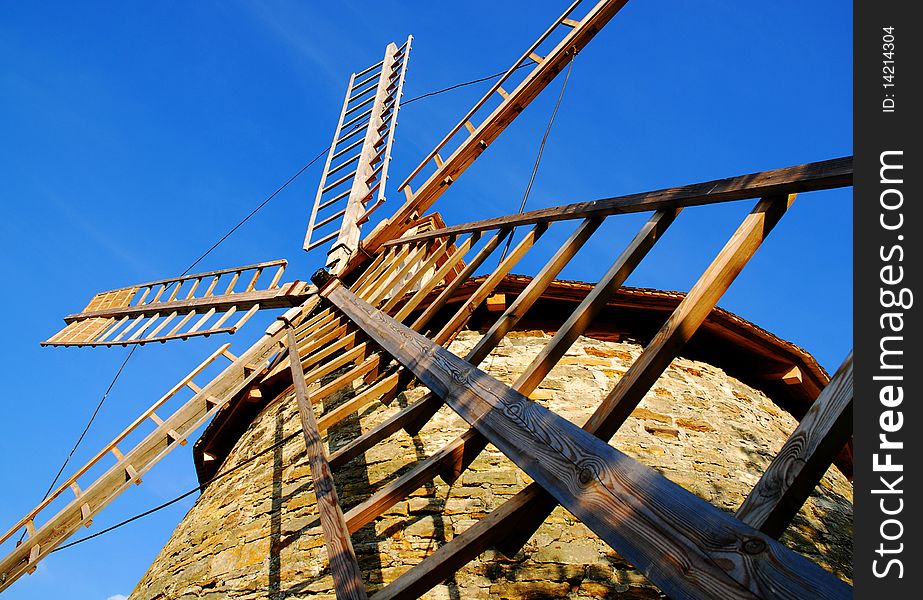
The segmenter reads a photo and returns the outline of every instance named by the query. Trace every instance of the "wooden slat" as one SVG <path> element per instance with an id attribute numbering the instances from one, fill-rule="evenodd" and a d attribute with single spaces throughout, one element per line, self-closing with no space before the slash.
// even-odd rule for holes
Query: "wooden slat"
<path id="1" fill-rule="evenodd" d="M 547 230 L 545 225 L 539 224 L 529 231 L 510 253 L 506 256 L 478 287 L 462 304 L 433 339 L 437 344 L 444 345 L 468 322 L 477 307 L 488 297 L 503 278 L 526 254 Z"/>
<path id="2" fill-rule="evenodd" d="M 374 309 L 340 285 L 332 285 L 321 292 L 363 330 L 568 509 L 672 598 L 750 598 L 769 594 L 825 598 L 850 598 L 851 590 L 845 584 L 810 561 L 690 493 L 587 432 L 516 392 L 429 340 Z"/>
<path id="3" fill-rule="evenodd" d="M 190 334 L 194 333 L 200 329 L 208 320 L 212 318 L 216 311 L 214 307 L 210 309 L 201 317 L 194 324 L 186 333 Z"/>
<path id="4" fill-rule="evenodd" d="M 238 330 L 261 308 L 261 304 L 253 304 L 248 311 L 244 313 L 237 322 L 233 325 L 231 329 L 236 332 Z"/>
<path id="5" fill-rule="evenodd" d="M 458 235 L 469 232 L 491 230 L 500 227 L 516 227 L 538 223 L 668 209 L 780 195 L 850 186 L 853 175 L 853 161 L 852 156 L 841 158 L 673 188 L 594 201 L 571 204 L 447 227 L 382 243 L 386 246 L 417 242 L 452 234 Z"/>
<path id="6" fill-rule="evenodd" d="M 438 312 L 461 285 L 468 280 L 471 276 L 496 249 L 503 240 L 510 234 L 510 230 L 500 230 L 486 243 L 470 262 L 466 265 L 455 279 L 447 285 L 414 322 L 410 327 L 416 331 L 421 331 Z M 395 316 L 399 320 L 403 320 L 406 306 Z"/>
<path id="7" fill-rule="evenodd" d="M 736 513 L 737 518 L 776 539 L 781 535 L 820 481 L 836 456 L 852 434 L 853 376 L 853 359 L 851 351 L 834 376 L 812 405 Z"/>
<path id="8" fill-rule="evenodd" d="M 293 328 L 289 326 L 285 335 L 297 403 L 305 440 L 307 461 L 310 467 L 319 516 L 324 534 L 330 567 L 338 599 L 363 599 L 367 597 L 360 570 L 339 502 L 332 474 L 308 394 Z"/>
<path id="9" fill-rule="evenodd" d="M 193 282 L 193 283 L 185 297 L 186 300 L 193 298 L 196 291 L 202 280 L 202 277 L 197 277 Z"/>

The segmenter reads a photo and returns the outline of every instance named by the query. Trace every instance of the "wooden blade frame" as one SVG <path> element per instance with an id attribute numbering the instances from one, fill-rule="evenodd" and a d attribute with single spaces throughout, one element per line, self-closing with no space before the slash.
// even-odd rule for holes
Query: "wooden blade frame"
<path id="1" fill-rule="evenodd" d="M 236 332 L 260 309 L 293 307 L 303 303 L 310 293 L 308 284 L 299 281 L 278 285 L 287 264 L 284 259 L 245 266 L 156 281 L 102 293 L 93 297 L 83 312 L 65 316 L 66 327 L 44 342 L 43 346 L 106 346 L 150 343 Z M 272 273 L 270 281 L 260 286 L 260 278 L 266 273 Z"/>
<path id="2" fill-rule="evenodd" d="M 487 148 L 524 109 L 592 39 L 627 2 L 627 0 L 602 0 L 598 2 L 577 0 L 568 7 L 532 45 L 528 47 L 487 92 L 458 122 L 397 188 L 406 195 L 406 202 L 391 218 L 381 222 L 362 243 L 366 252 L 374 252 L 383 243 L 397 237 L 416 216 L 424 213 L 442 194 Z M 356 267 L 362 260 L 361 254 L 352 259 L 351 264 L 339 272 L 344 273 Z M 429 165 L 431 169 L 430 175 L 424 174 Z"/>
<path id="3" fill-rule="evenodd" d="M 490 440 L 537 481 L 375 594 L 376 598 L 417 598 L 492 545 L 512 553 L 559 501 L 675 598 L 703 597 L 717 589 L 729 597 L 767 597 L 769 588 L 815 597 L 844 597 L 850 588 L 772 539 L 796 511 L 848 432 L 842 416 L 851 396 L 851 378 L 838 374 L 748 499 L 740 519 L 718 511 L 604 444 L 680 349 L 792 202 L 789 194 L 852 185 L 851 159 L 839 159 L 628 197 L 634 211 L 657 210 L 512 387 L 506 387 L 475 369 L 583 246 L 609 215 L 625 211 L 621 199 L 567 206 L 456 227 L 410 229 L 404 237 L 382 245 L 348 291 L 335 279 L 321 290 L 335 302 L 333 307 L 316 306 L 316 298 L 286 314 L 295 335 L 285 351 L 286 327 L 280 320 L 257 345 L 237 359 L 225 349 L 218 351 L 234 362 L 204 388 L 185 382 L 196 394 L 169 419 L 153 418 L 156 405 L 138 419 L 158 426 L 137 448 L 123 454 L 107 447 L 96 460 L 111 453 L 118 461 L 102 477 L 83 488 L 75 484 L 83 469 L 54 492 L 56 498 L 69 487 L 77 496 L 63 511 L 38 525 L 47 502 L 19 521 L 3 539 L 25 528 L 30 537 L 0 564 L 8 585 L 81 526 L 204 419 L 262 387 L 291 380 L 294 363 L 285 358 L 297 352 L 305 386 L 294 392 L 314 404 L 349 386 L 356 390 L 350 400 L 306 426 L 311 444 L 346 417 L 376 402 L 388 403 L 412 378 L 418 378 L 433 391 L 326 457 L 315 443 L 320 477 L 400 430 L 417 431 L 445 401 L 471 422 L 480 424 L 394 479 L 332 523 L 327 538 L 346 548 L 343 528 L 352 534 L 437 476 L 453 482 Z M 761 200 L 655 338 L 616 385 L 582 432 L 524 398 L 559 360 L 684 207 L 762 197 L 769 180 L 773 194 Z M 580 220 L 574 232 L 463 360 L 441 350 L 547 230 L 560 221 Z M 545 432 L 582 448 L 586 458 L 543 473 L 517 453 L 524 447 L 545 466 L 556 464 L 536 431 L 510 421 L 516 414 L 532 414 Z M 512 250 L 438 328 L 432 319 L 451 304 L 453 296 L 497 250 L 516 224 L 533 226 L 521 235 Z M 657 548 L 666 548 L 706 570 L 691 578 L 655 561 Z M 337 594 L 359 594 L 348 553 L 337 558 L 344 577 Z M 742 568 L 729 573 L 709 565 L 714 542 Z M 810 465 L 786 491 L 784 472 L 797 450 L 796 463 Z M 197 443 L 197 461 L 219 465 L 225 456 Z M 623 519 L 599 519 L 593 515 L 618 515 L 628 505 L 634 511 Z M 440 373 L 444 366 L 459 375 L 448 382 Z M 125 299 L 111 296 L 99 301 L 117 304 Z M 695 515 L 695 537 L 685 524 Z M 584 476 L 584 464 L 594 465 L 591 475 Z"/>
<path id="4" fill-rule="evenodd" d="M 304 243 L 304 249 L 308 251 L 332 241 L 326 266 L 333 271 L 343 267 L 359 246 L 360 226 L 384 203 L 388 169 L 412 39 L 410 35 L 400 49 L 393 43 L 388 45 L 382 61 L 350 77 L 343 105 L 315 198 Z"/>
<path id="5" fill-rule="evenodd" d="M 247 394 L 283 356 L 279 349 L 285 338 L 283 322 L 275 321 L 260 340 L 238 358 L 229 351 L 230 343 L 221 346 L 187 376 L 182 379 L 83 466 L 67 479 L 44 500 L 0 537 L 1 545 L 25 528 L 28 537 L 0 561 L 0 592 L 23 574 L 33 572 L 37 563 L 82 527 L 89 527 L 92 523 L 92 517 L 127 489 L 142 482 L 142 475 L 178 446 L 185 445 L 188 436 L 220 410 Z M 231 363 L 205 386 L 198 386 L 193 379 L 222 356 Z M 193 394 L 167 417 L 160 417 L 156 412 L 185 388 Z M 130 450 L 123 451 L 119 447 L 128 437 L 150 424 L 155 425 L 153 429 Z M 109 456 L 116 461 L 94 480 L 86 481 L 88 472 Z M 300 322 L 302 314 L 312 309 L 318 300 L 315 294 L 288 319 L 295 323 Z M 72 501 L 52 515 L 52 503 L 70 490 L 74 495 Z"/>

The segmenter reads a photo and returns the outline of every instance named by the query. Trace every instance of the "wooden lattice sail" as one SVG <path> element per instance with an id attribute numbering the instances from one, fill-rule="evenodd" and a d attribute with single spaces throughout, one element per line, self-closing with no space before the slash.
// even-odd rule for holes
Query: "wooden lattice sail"
<path id="1" fill-rule="evenodd" d="M 104 346 L 141 344 L 236 332 L 261 308 L 288 308 L 302 303 L 307 298 L 309 283 L 296 281 L 279 285 L 287 263 L 284 259 L 257 264 L 165 279 L 100 293 L 94 296 L 82 312 L 64 317 L 67 326 L 41 344 L 47 346 Z"/>
<path id="2" fill-rule="evenodd" d="M 333 269 L 341 268 L 358 247 L 361 225 L 384 203 L 388 168 L 412 40 L 411 35 L 399 49 L 393 42 L 387 46 L 383 60 L 350 77 L 343 105 L 315 198 L 304 243 L 304 250 L 311 250 L 332 241 L 328 254 L 327 267 Z"/>

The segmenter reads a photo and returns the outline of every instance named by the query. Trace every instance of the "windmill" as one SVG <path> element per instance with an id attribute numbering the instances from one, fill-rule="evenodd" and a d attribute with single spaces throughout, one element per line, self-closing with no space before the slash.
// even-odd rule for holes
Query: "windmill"
<path id="1" fill-rule="evenodd" d="M 284 260 L 161 280 L 97 294 L 82 312 L 64 318 L 67 326 L 44 343 L 51 345 L 129 345 L 235 332 L 259 309 L 287 309 L 254 345 L 237 355 L 223 344 L 35 509 L 12 526 L 2 542 L 24 530 L 28 537 L 0 562 L 0 590 L 10 585 L 127 488 L 206 420 L 250 401 L 291 389 L 300 411 L 323 530 L 338 597 L 362 598 L 366 593 L 349 534 L 432 477 L 455 480 L 490 441 L 537 482 L 381 592 L 382 597 L 416 597 L 485 547 L 502 543 L 504 553 L 514 552 L 559 502 L 672 596 L 765 595 L 764 581 L 806 595 L 846 597 L 849 587 L 774 539 L 816 482 L 816 467 L 829 465 L 850 437 L 847 416 L 852 398 L 850 358 L 819 395 L 810 412 L 735 516 L 727 515 L 639 464 L 605 443 L 706 316 L 793 201 L 794 194 L 851 185 L 852 162 L 843 158 L 603 200 L 544 209 L 448 227 L 429 209 L 626 2 L 603 0 L 597 3 L 575 2 L 527 49 L 397 188 L 406 201 L 361 240 L 361 226 L 382 206 L 395 125 L 411 42 L 389 45 L 382 62 L 352 75 L 310 217 L 305 249 L 331 244 L 327 259 L 310 283 L 282 281 Z M 582 430 L 527 398 L 685 207 L 755 198 L 760 200 L 663 327 Z M 609 217 L 638 211 L 652 215 L 517 383 L 508 387 L 476 368 Z M 472 425 L 472 429 L 356 510 L 342 511 L 330 471 L 397 430 L 417 431 L 445 403 Z M 551 227 L 576 221 L 575 231 L 463 359 L 444 349 L 477 307 L 490 299 L 499 283 Z M 432 392 L 331 456 L 323 446 L 323 434 L 345 416 L 375 402 L 386 402 L 415 378 Z M 367 386 L 347 404 L 318 418 L 313 409 L 335 389 L 360 380 Z M 475 282 L 473 275 L 517 229 L 525 232 L 489 275 Z M 699 575 L 693 579 L 661 559 L 664 546 L 687 559 Z M 445 321 L 436 318 L 465 283 L 477 287 Z M 155 428 L 132 450 L 119 449 L 120 442 L 144 423 Z M 194 395 L 168 417 L 157 413 L 183 387 Z M 211 382 L 197 383 L 195 377 L 220 358 L 229 363 Z M 196 460 L 217 470 L 221 458 L 208 447 L 195 448 Z M 89 484 L 80 478 L 110 454 L 115 463 Z M 56 515 L 42 514 L 52 500 L 68 492 L 74 499 Z M 321 384 L 322 377 L 347 368 L 335 382 Z M 805 465 L 794 480 L 788 476 L 794 464 Z M 719 570 L 726 561 L 738 568 Z"/>

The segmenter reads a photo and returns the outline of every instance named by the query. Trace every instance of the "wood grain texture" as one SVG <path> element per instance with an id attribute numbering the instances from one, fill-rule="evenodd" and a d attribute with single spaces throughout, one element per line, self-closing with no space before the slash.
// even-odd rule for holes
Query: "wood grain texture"
<path id="1" fill-rule="evenodd" d="M 324 535 L 331 573 L 333 577 L 337 598 L 343 600 L 351 599 L 360 600 L 367 597 L 360 570 L 338 498 L 332 474 L 308 394 L 293 328 L 287 327 L 286 341 L 297 403 L 305 440 L 307 459 L 311 472 L 318 511 Z"/>
<path id="2" fill-rule="evenodd" d="M 781 535 L 817 485 L 837 454 L 852 435 L 853 371 L 853 358 L 851 352 L 778 453 L 736 513 L 738 519 L 775 538 Z"/>
<path id="3" fill-rule="evenodd" d="M 770 596 L 784 598 L 847 598 L 852 592 L 843 582 L 775 541 L 702 500 L 590 434 L 534 402 L 360 300 L 340 285 L 329 291 L 328 299 L 371 337 L 590 528 L 673 598 L 749 598 Z"/>

